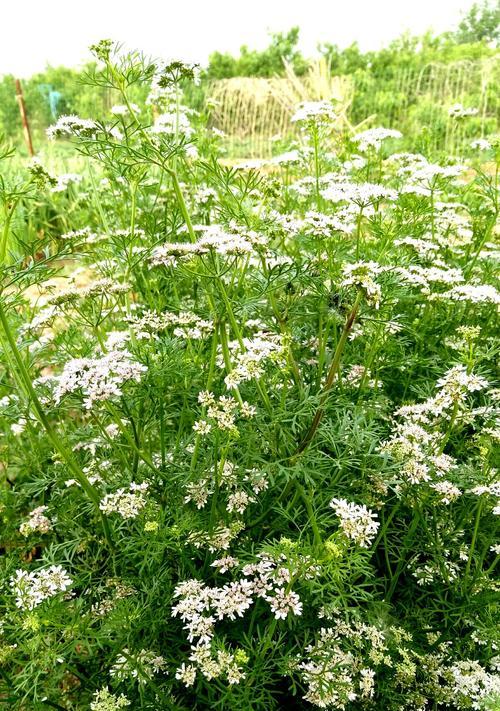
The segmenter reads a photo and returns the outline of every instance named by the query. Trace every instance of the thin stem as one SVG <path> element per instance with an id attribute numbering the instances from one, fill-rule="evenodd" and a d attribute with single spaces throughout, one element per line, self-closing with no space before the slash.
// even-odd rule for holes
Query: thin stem
<path id="1" fill-rule="evenodd" d="M 318 211 L 322 210 L 321 209 L 320 179 L 320 172 L 319 149 L 318 130 L 317 126 L 314 126 L 313 131 L 314 160 L 315 176 L 316 200 Z"/>
<path id="2" fill-rule="evenodd" d="M 363 214 L 363 207 L 361 207 L 360 211 L 357 217 L 356 226 L 356 259 L 360 258 L 359 257 L 361 237 L 361 229 Z"/>
<path id="3" fill-rule="evenodd" d="M 355 320 L 362 297 L 361 292 L 359 292 L 344 326 L 343 330 L 335 351 L 324 388 L 323 389 L 319 405 L 312 423 L 309 429 L 297 450 L 296 455 L 301 454 L 310 444 L 314 437 L 323 417 L 326 401 L 339 368 L 341 358 L 347 339 Z"/>
<path id="4" fill-rule="evenodd" d="M 449 424 L 438 451 L 438 455 L 442 454 L 450 437 L 457 417 L 458 411 L 458 402 L 455 402 L 453 406 L 452 412 Z"/>
<path id="5" fill-rule="evenodd" d="M 312 528 L 314 537 L 315 545 L 320 548 L 323 544 L 321 536 L 314 511 L 312 505 L 311 501 L 309 497 L 306 493 L 303 486 L 295 479 L 295 487 L 297 491 L 301 497 L 304 503 L 308 516 L 309 522 Z"/>
<path id="6" fill-rule="evenodd" d="M 228 344 L 226 328 L 225 324 L 222 322 L 220 325 L 220 342 L 222 350 L 225 365 L 227 373 L 230 374 L 233 369 L 231 361 L 229 349 Z M 237 386 L 234 388 L 236 397 L 240 406 L 244 403 L 243 402 L 238 388 Z"/>
<path id="7" fill-rule="evenodd" d="M 464 574 L 464 585 L 469 575 L 471 566 L 479 529 L 480 520 L 482 512 L 483 504 L 483 499 L 481 498 L 478 505 L 476 515 L 474 528 L 470 547 L 466 566 Z"/>

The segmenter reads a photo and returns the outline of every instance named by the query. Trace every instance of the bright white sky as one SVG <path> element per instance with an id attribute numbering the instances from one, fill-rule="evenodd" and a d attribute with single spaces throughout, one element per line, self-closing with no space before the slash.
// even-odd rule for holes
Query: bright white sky
<path id="1" fill-rule="evenodd" d="M 472 6 L 474 0 L 84 0 L 78 3 L 67 0 L 4 0 L 1 7 L 0 74 L 11 73 L 24 77 L 43 69 L 47 64 L 75 66 L 89 58 L 88 46 L 100 39 L 109 38 L 123 42 L 129 48 L 139 49 L 158 57 L 176 57 L 204 63 L 213 50 L 236 52 L 242 44 L 261 49 L 267 45 L 269 31 L 284 31 L 295 25 L 301 27 L 301 49 L 308 55 L 313 55 L 318 42 L 328 41 L 344 47 L 357 40 L 362 49 L 378 49 L 407 30 L 418 35 L 431 28 L 438 32 L 453 28 L 464 12 Z"/>

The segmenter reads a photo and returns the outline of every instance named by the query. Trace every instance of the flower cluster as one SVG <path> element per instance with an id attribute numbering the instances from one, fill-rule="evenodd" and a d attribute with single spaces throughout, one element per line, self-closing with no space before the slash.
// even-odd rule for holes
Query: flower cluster
<path id="1" fill-rule="evenodd" d="M 130 706 L 130 702 L 124 694 L 116 695 L 109 691 L 108 687 L 103 687 L 102 689 L 98 690 L 94 693 L 94 698 L 90 705 L 91 711 L 119 711 L 119 710 Z"/>
<path id="2" fill-rule="evenodd" d="M 207 254 L 211 252 L 224 256 L 243 256 L 252 254 L 257 246 L 262 245 L 265 241 L 263 237 L 253 232 L 237 231 L 228 231 L 218 224 L 209 226 L 199 226 L 198 229 L 203 232 L 203 236 L 193 243 L 182 242 L 178 243 L 167 243 L 155 248 L 151 254 L 150 261 L 153 266 L 172 266 L 180 261 Z"/>
<path id="3" fill-rule="evenodd" d="M 65 136 L 90 137 L 94 137 L 100 128 L 97 123 L 90 119 L 83 119 L 75 115 L 60 116 L 57 123 L 47 129 L 47 135 L 49 139 L 54 139 L 58 137 Z"/>
<path id="4" fill-rule="evenodd" d="M 384 632 L 375 626 L 355 621 L 349 623 L 338 617 L 330 628 L 322 627 L 315 642 L 306 648 L 307 658 L 296 665 L 307 687 L 305 698 L 308 702 L 319 708 L 346 709 L 353 702 L 365 705 L 375 695 L 376 667 L 390 658 L 386 656 L 388 649 Z"/>
<path id="5" fill-rule="evenodd" d="M 125 648 L 122 653 L 118 655 L 115 662 L 110 670 L 110 675 L 118 681 L 124 681 L 130 678 L 137 679 L 139 683 L 144 684 L 155 675 L 165 671 L 166 667 L 166 662 L 163 656 L 156 654 L 150 650 L 142 649 L 136 653 L 132 653 L 129 649 Z"/>
<path id="6" fill-rule="evenodd" d="M 456 103 L 450 107 L 448 111 L 448 115 L 453 118 L 459 119 L 463 118 L 477 115 L 480 111 L 474 107 L 465 108 L 461 103 Z"/>
<path id="7" fill-rule="evenodd" d="M 209 653 L 215 636 L 215 622 L 227 619 L 234 621 L 244 616 L 246 612 L 259 598 L 265 600 L 269 605 L 276 620 L 285 619 L 289 616 L 300 616 L 302 612 L 302 604 L 298 595 L 290 589 L 294 578 L 300 575 L 309 579 L 317 575 L 317 570 L 310 560 L 306 558 L 300 560 L 298 566 L 282 555 L 275 559 L 266 555 L 260 555 L 257 562 L 244 565 L 241 569 L 245 577 L 219 587 L 209 587 L 202 582 L 194 579 L 179 583 L 174 592 L 174 596 L 180 600 L 172 607 L 172 615 L 181 619 L 192 647 L 192 655 L 189 659 L 198 661 L 196 652 L 201 648 Z M 234 569 L 239 563 L 231 558 L 229 564 Z M 226 568 L 218 564 L 219 569 Z M 187 679 L 193 679 L 191 674 Z"/>
<path id="8" fill-rule="evenodd" d="M 381 296 L 381 290 L 380 286 L 375 280 L 376 276 L 383 271 L 378 263 L 372 262 L 358 262 L 351 264 L 345 264 L 343 267 L 343 278 L 341 282 L 341 286 L 346 287 L 354 286 L 363 292 L 368 303 L 375 308 L 379 307 Z"/>
<path id="9" fill-rule="evenodd" d="M 144 495 L 147 491 L 149 487 L 149 482 L 143 482 L 139 484 L 132 482 L 127 492 L 123 487 L 119 489 L 115 492 L 104 496 L 99 505 L 100 510 L 106 514 L 117 513 L 121 515 L 124 519 L 136 518 L 147 503 L 147 499 Z"/>
<path id="10" fill-rule="evenodd" d="M 19 529 L 21 534 L 26 537 L 35 532 L 42 533 L 42 534 L 47 533 L 52 529 L 52 522 L 45 514 L 49 507 L 43 505 L 32 510 L 27 521 L 23 522 Z"/>
<path id="11" fill-rule="evenodd" d="M 377 520 L 377 515 L 365 506 L 356 504 L 343 499 L 334 498 L 330 503 L 331 506 L 340 520 L 340 527 L 343 533 L 346 537 L 362 547 L 368 548 L 373 541 L 380 525 Z"/>
<path id="12" fill-rule="evenodd" d="M 244 401 L 240 403 L 230 396 L 221 396 L 216 399 L 214 395 L 207 391 L 201 391 L 198 396 L 198 401 L 206 410 L 204 418 L 196 421 L 193 426 L 193 430 L 200 435 L 206 435 L 211 431 L 213 426 L 220 430 L 230 432 L 237 435 L 236 419 L 238 415 L 243 418 L 248 419 L 254 416 L 256 411 L 255 407 Z"/>
<path id="13" fill-rule="evenodd" d="M 61 565 L 52 565 L 47 568 L 43 568 L 36 571 L 28 572 L 19 568 L 10 581 L 11 587 L 16 597 L 16 606 L 24 610 L 32 610 L 46 600 L 55 596 L 60 592 L 64 592 L 70 588 L 73 582 Z"/>
<path id="14" fill-rule="evenodd" d="M 377 151 L 380 149 L 384 140 L 401 138 L 403 134 L 399 131 L 394 129 L 389 129 L 381 127 L 377 127 L 360 132 L 353 137 L 353 141 L 358 144 L 358 149 L 364 152 L 371 148 Z"/>
<path id="15" fill-rule="evenodd" d="M 290 120 L 294 123 L 328 125 L 336 121 L 338 117 L 330 101 L 311 101 L 301 103 Z"/>
<path id="16" fill-rule="evenodd" d="M 168 312 L 158 313 L 150 310 L 144 312 L 138 316 L 132 316 L 128 319 L 136 337 L 140 340 L 148 340 L 158 336 L 155 335 L 173 326 L 173 336 L 180 338 L 187 338 L 197 340 L 205 338 L 213 332 L 213 322 L 202 318 L 191 312 L 183 311 L 178 313 Z"/>
<path id="17" fill-rule="evenodd" d="M 130 353 L 124 349 L 110 351 L 99 358 L 80 358 L 72 359 L 66 363 L 61 374 L 57 378 L 57 382 L 54 392 L 54 400 L 57 405 L 67 393 L 81 392 L 84 397 L 84 405 L 86 409 L 92 409 L 96 403 L 121 396 L 123 384 L 132 380 L 138 383 L 147 367 L 135 361 Z"/>
<path id="18" fill-rule="evenodd" d="M 260 331 L 250 338 L 246 337 L 239 341 L 231 341 L 228 346 L 232 359 L 231 369 L 224 381 L 229 389 L 237 388 L 242 382 L 261 377 L 265 370 L 265 366 L 267 362 L 283 364 L 285 346 L 281 334 L 271 334 Z M 218 362 L 221 367 L 224 363 L 224 357 L 222 353 L 218 357 Z"/>

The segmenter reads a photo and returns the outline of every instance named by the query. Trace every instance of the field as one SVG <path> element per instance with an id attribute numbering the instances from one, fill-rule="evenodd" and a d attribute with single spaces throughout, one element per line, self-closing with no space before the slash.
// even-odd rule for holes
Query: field
<path id="1" fill-rule="evenodd" d="M 343 119 L 340 103 L 324 99 L 299 103 L 290 122 L 294 135 L 281 137 L 267 159 L 242 161 L 224 152 L 224 138 L 207 115 L 185 104 L 197 82 L 197 67 L 180 62 L 156 63 L 103 42 L 95 46 L 94 85 L 118 98 L 107 114 L 85 118 L 64 115 L 57 120 L 39 157 L 29 163 L 4 142 L 0 146 L 0 477 L 1 548 L 0 708 L 112 711 L 119 709 L 256 711 L 326 709 L 391 711 L 494 710 L 500 707 L 497 521 L 500 513 L 498 466 L 498 262 L 500 141 L 496 136 L 472 135 L 477 110 L 460 104 L 449 107 L 447 136 L 461 135 L 460 145 L 431 140 L 409 153 L 414 136 L 367 122 L 357 129 Z"/>

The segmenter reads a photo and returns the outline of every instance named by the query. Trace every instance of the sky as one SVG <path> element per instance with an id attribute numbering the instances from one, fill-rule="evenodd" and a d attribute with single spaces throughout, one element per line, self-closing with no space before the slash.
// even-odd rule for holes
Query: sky
<path id="1" fill-rule="evenodd" d="M 237 53 L 242 44 L 262 50 L 267 44 L 269 31 L 285 31 L 297 24 L 301 29 L 300 47 L 307 57 L 313 55 L 318 42 L 331 42 L 344 48 L 356 40 L 363 50 L 378 49 L 407 30 L 419 35 L 429 29 L 439 32 L 455 27 L 463 14 L 473 5 L 473 0 L 87 0 L 79 3 L 67 0 L 1 0 L 0 75 L 10 73 L 22 78 L 44 69 L 47 64 L 77 66 L 89 59 L 88 46 L 105 37 L 122 42 L 130 49 L 140 49 L 155 57 L 178 58 L 205 63 L 210 53 L 216 50 Z"/>

